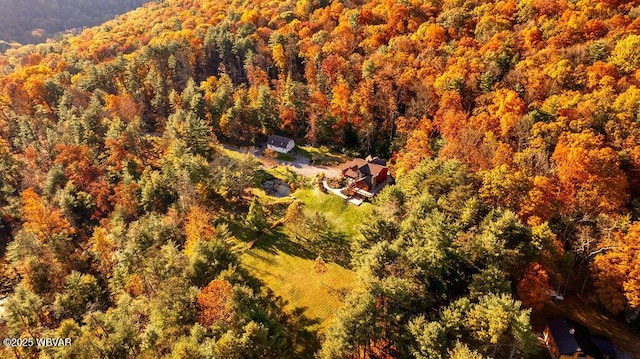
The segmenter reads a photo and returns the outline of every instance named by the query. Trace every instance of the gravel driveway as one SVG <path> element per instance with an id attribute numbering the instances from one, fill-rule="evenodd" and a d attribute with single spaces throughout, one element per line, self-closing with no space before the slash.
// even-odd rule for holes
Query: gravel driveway
<path id="1" fill-rule="evenodd" d="M 261 149 L 243 148 L 239 148 L 231 145 L 223 144 L 222 146 L 228 150 L 240 153 L 245 153 L 253 151 L 254 156 L 261 162 L 261 168 L 271 168 L 277 165 L 282 165 L 286 166 L 296 173 L 303 176 L 310 177 L 314 177 L 320 173 L 324 173 L 328 178 L 341 176 L 340 168 L 323 166 L 318 166 L 310 164 L 310 159 L 298 154 L 295 155 L 295 161 L 285 161 L 269 159 L 266 158 L 261 155 Z"/>
<path id="2" fill-rule="evenodd" d="M 326 177 L 338 177 L 341 175 L 341 171 L 338 168 L 332 167 L 311 165 L 309 159 L 298 154 L 297 153 L 295 161 L 284 161 L 274 160 L 280 165 L 284 165 L 288 167 L 293 171 L 300 175 L 308 177 L 315 177 L 320 173 L 324 173 Z M 270 160 L 265 159 L 261 156 L 257 158 L 266 166 L 265 162 Z"/>

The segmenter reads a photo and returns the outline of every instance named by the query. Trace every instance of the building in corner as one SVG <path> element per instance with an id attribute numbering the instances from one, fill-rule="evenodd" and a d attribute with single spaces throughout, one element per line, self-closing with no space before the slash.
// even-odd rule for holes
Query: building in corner
<path id="1" fill-rule="evenodd" d="M 563 316 L 546 318 L 546 326 L 543 334 L 543 338 L 551 355 L 555 359 L 572 359 L 576 358 L 585 359 L 618 359 L 617 351 L 612 341 L 605 336 L 591 334 L 588 328 L 570 319 Z"/>
<path id="2" fill-rule="evenodd" d="M 275 151 L 281 153 L 289 153 L 295 146 L 294 140 L 286 137 L 276 135 L 272 135 L 268 137 L 267 144 L 267 148 Z"/>

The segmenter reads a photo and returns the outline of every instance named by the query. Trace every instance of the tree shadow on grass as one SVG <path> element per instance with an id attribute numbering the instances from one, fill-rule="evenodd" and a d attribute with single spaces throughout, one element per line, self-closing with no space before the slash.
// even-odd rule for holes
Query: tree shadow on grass
<path id="1" fill-rule="evenodd" d="M 272 290 L 261 280 L 253 276 L 241 269 L 247 284 L 255 290 L 262 293 L 261 295 L 263 302 L 262 309 L 270 313 L 269 317 L 274 318 L 278 318 L 276 322 L 266 323 L 271 335 L 276 336 L 289 343 L 293 353 L 286 353 L 284 356 L 305 359 L 310 359 L 315 357 L 315 353 L 319 350 L 321 344 L 316 329 L 320 323 L 319 319 L 310 318 L 306 315 L 307 307 L 296 307 L 292 309 L 286 309 L 290 302 L 283 298 L 274 294 Z"/>
<path id="2" fill-rule="evenodd" d="M 257 251 L 252 251 L 250 250 L 246 252 L 246 256 L 247 255 L 256 259 L 269 265 L 274 265 L 277 263 L 276 262 L 271 254 L 261 254 L 261 253 Z M 254 270 L 259 270 L 256 268 L 254 268 Z M 246 264 L 245 262 L 245 266 L 249 266 Z"/>
<path id="3" fill-rule="evenodd" d="M 279 251 L 289 255 L 305 259 L 314 259 L 318 256 L 308 250 L 303 246 L 290 240 L 286 234 L 285 234 L 280 226 L 276 228 L 272 229 L 270 233 L 261 235 L 254 245 L 255 248 L 259 248 L 271 254 L 275 254 Z"/>
<path id="4" fill-rule="evenodd" d="M 272 229 L 266 233 L 260 233 L 248 228 L 238 219 L 224 218 L 223 222 L 227 224 L 232 235 L 238 240 L 247 244 L 249 249 L 256 248 L 275 255 L 279 251 L 289 255 L 307 259 L 314 259 L 318 256 L 303 246 L 290 240 L 281 226 Z"/>
<path id="5" fill-rule="evenodd" d="M 274 295 L 269 289 L 267 296 L 276 303 L 276 307 L 280 309 L 278 315 L 286 324 L 287 337 L 290 338 L 295 349 L 295 357 L 298 358 L 310 359 L 315 357 L 315 353 L 319 350 L 321 344 L 316 332 L 317 331 L 310 329 L 320 324 L 319 320 L 310 318 L 305 315 L 307 307 L 297 307 L 292 310 L 285 310 L 289 302 L 281 297 Z"/>

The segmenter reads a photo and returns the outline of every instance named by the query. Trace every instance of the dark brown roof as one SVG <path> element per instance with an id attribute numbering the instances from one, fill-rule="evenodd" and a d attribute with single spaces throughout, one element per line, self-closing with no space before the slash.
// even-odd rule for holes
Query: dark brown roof
<path id="1" fill-rule="evenodd" d="M 387 166 L 383 166 L 372 163 L 369 163 L 359 168 L 362 173 L 368 175 L 375 176 L 379 175 L 379 173 Z"/>
<path id="2" fill-rule="evenodd" d="M 282 148 L 286 148 L 289 141 L 293 141 L 292 139 L 282 136 L 276 135 L 272 135 L 268 137 L 268 139 L 267 143 L 270 145 Z"/>
<path id="3" fill-rule="evenodd" d="M 350 168 L 347 168 L 345 172 L 344 171 L 344 176 L 352 178 L 357 178 L 357 173 Z"/>
<path id="4" fill-rule="evenodd" d="M 344 170 L 355 167 L 359 168 L 367 164 L 367 161 L 363 159 L 359 158 L 355 158 L 352 160 L 347 162 L 341 166 L 341 170 Z"/>
<path id="5" fill-rule="evenodd" d="M 376 157 L 372 159 L 370 155 L 367 159 L 356 158 L 346 163 L 341 166 L 341 170 L 345 170 L 356 167 L 362 174 L 367 175 L 377 176 L 386 166 L 386 161 Z"/>
<path id="6" fill-rule="evenodd" d="M 370 176 L 366 176 L 355 182 L 355 184 L 356 186 L 361 183 L 365 184 L 367 188 L 371 189 L 372 187 L 372 177 Z"/>

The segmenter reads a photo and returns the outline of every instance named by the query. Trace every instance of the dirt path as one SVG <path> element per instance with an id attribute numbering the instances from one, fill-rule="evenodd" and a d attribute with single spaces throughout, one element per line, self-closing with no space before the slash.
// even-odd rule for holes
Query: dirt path
<path id="1" fill-rule="evenodd" d="M 288 167 L 293 171 L 300 175 L 308 177 L 314 177 L 320 173 L 324 173 L 326 177 L 337 177 L 341 175 L 340 170 L 334 167 L 318 166 L 307 164 L 301 163 L 297 163 L 285 161 L 275 161 L 280 165 L 284 165 Z M 265 164 L 263 161 L 263 167 Z M 259 158 L 262 161 L 263 160 Z"/>

